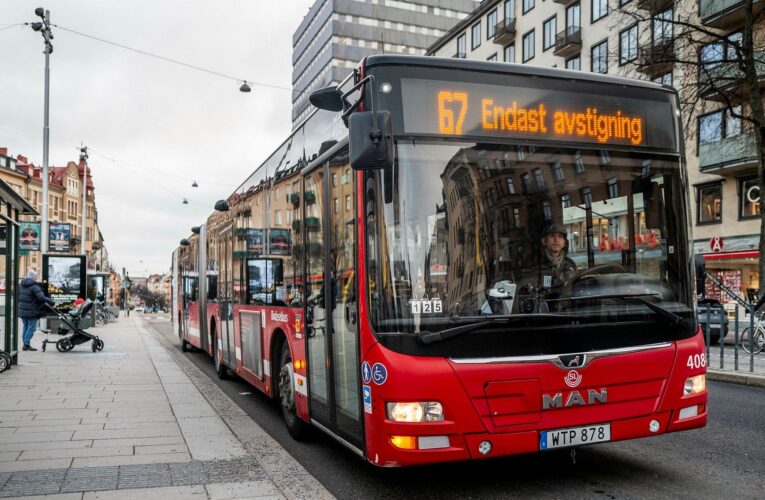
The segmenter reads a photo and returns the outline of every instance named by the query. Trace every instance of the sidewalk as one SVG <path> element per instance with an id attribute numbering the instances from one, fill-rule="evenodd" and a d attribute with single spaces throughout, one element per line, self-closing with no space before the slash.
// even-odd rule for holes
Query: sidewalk
<path id="1" fill-rule="evenodd" d="M 232 498 L 330 498 L 328 491 L 236 405 L 236 404 L 141 317 L 135 315 L 91 330 L 106 342 L 103 352 L 92 353 L 88 342 L 65 354 L 54 350 L 20 353 L 19 364 L 0 375 L 0 497 L 47 495 L 68 499 L 169 498 L 227 499 Z M 43 336 L 37 332 L 32 344 L 38 348 Z"/>

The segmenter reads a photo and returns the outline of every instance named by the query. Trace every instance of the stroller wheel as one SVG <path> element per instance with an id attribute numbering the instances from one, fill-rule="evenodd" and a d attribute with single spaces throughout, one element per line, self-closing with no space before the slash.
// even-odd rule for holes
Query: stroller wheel
<path id="1" fill-rule="evenodd" d="M 75 347 L 72 343 L 69 338 L 63 338 L 56 343 L 56 347 L 59 352 L 67 352 L 73 349 Z"/>
<path id="2" fill-rule="evenodd" d="M 93 339 L 91 347 L 93 352 L 102 351 L 104 346 L 104 344 L 102 340 L 98 339 Z"/>
<path id="3" fill-rule="evenodd" d="M 11 364 L 11 357 L 7 353 L 3 352 L 1 353 L 0 354 L 0 373 L 3 372 L 9 368 Z"/>

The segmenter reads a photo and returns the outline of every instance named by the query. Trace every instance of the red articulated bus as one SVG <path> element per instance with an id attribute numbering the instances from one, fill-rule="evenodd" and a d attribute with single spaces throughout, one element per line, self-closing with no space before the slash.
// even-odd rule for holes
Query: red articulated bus
<path id="1" fill-rule="evenodd" d="M 695 318 L 696 271 L 690 256 L 689 203 L 677 93 L 671 87 L 589 73 L 466 60 L 381 55 L 366 58 L 343 84 L 312 93 L 311 102 L 318 108 L 232 195 L 216 204 L 216 211 L 173 253 L 174 321 L 185 351 L 191 346 L 210 353 L 221 378 L 232 372 L 280 403 L 289 432 L 298 439 L 310 425 L 324 430 L 373 465 L 398 466 L 487 458 L 637 438 L 702 427 L 708 418 L 704 343 Z"/>

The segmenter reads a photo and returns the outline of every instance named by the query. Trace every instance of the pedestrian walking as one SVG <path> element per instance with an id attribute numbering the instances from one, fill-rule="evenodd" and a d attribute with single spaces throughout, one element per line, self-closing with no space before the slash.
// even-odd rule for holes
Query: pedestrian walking
<path id="1" fill-rule="evenodd" d="M 22 332 L 23 346 L 23 350 L 28 351 L 37 351 L 30 344 L 32 338 L 37 327 L 38 320 L 46 315 L 45 304 L 55 305 L 54 301 L 44 295 L 42 285 L 36 281 L 37 277 L 37 272 L 33 269 L 29 269 L 26 278 L 21 281 L 19 295 L 19 316 L 22 320 L 23 326 Z"/>

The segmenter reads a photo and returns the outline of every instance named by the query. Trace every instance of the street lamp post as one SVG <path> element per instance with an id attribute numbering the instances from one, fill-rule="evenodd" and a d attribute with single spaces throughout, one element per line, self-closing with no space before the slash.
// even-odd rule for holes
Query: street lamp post
<path id="1" fill-rule="evenodd" d="M 53 50 L 51 40 L 54 38 L 50 30 L 50 11 L 40 7 L 35 9 L 35 14 L 42 19 L 42 22 L 31 23 L 31 26 L 34 31 L 41 32 L 44 39 L 45 47 L 44 52 L 45 56 L 44 91 L 44 119 L 43 142 L 43 170 L 42 174 L 41 235 L 41 253 L 47 253 L 49 241 L 48 212 L 49 196 L 48 192 L 49 186 L 49 92 L 50 76 L 49 57 Z"/>
<path id="2" fill-rule="evenodd" d="M 88 157 L 87 150 L 87 146 L 82 146 L 80 150 L 81 151 L 80 158 L 82 164 L 83 162 L 82 195 L 82 217 L 81 242 L 80 244 L 81 254 L 86 254 L 86 206 L 87 200 L 86 196 L 87 190 L 87 163 Z"/>

